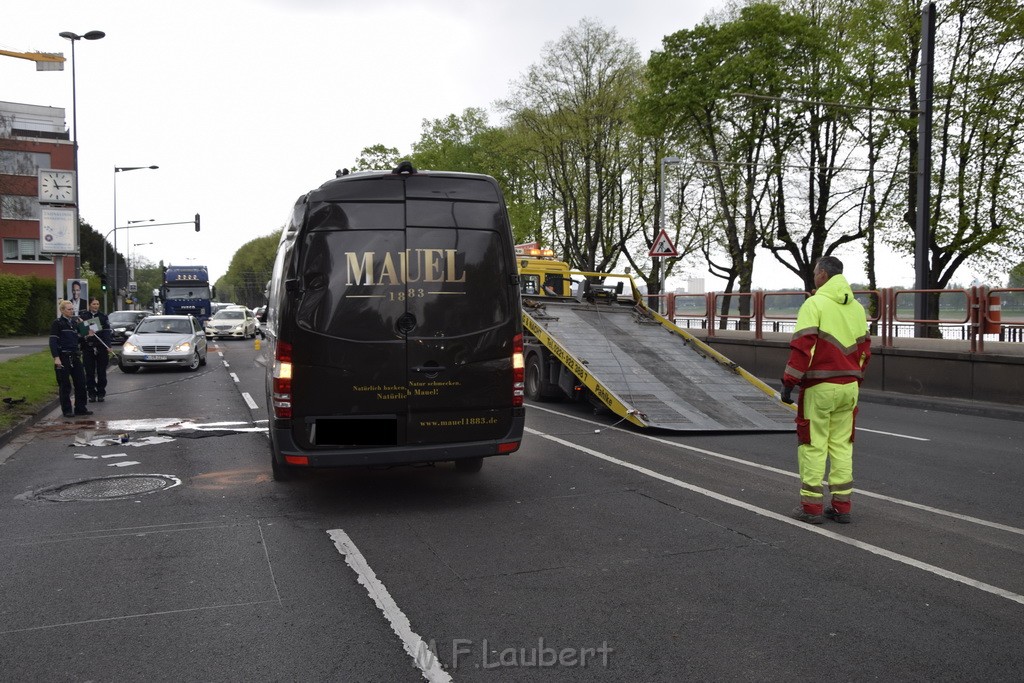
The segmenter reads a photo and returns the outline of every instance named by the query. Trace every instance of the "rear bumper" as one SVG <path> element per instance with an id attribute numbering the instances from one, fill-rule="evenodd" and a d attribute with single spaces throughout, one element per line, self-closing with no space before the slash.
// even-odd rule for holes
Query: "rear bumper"
<path id="1" fill-rule="evenodd" d="M 525 414 L 514 416 L 511 427 L 504 438 L 493 440 L 417 445 L 374 447 L 357 447 L 338 449 L 303 449 L 294 442 L 288 420 L 273 420 L 270 427 L 274 458 L 281 464 L 292 464 L 285 461 L 286 456 L 296 456 L 308 458 L 308 464 L 301 466 L 312 468 L 335 468 L 418 464 L 511 454 L 520 447 L 525 424 Z M 512 450 L 499 450 L 500 445 L 513 443 L 517 444 Z"/>

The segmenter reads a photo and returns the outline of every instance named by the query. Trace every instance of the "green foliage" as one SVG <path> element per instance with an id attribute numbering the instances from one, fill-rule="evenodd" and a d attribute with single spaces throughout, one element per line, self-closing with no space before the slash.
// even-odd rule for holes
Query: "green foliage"
<path id="1" fill-rule="evenodd" d="M 52 321 L 56 318 L 56 309 L 55 300 L 56 292 L 54 280 L 31 276 L 23 277 L 0 273 L 0 336 L 21 336 L 47 334 Z"/>
<path id="2" fill-rule="evenodd" d="M 271 276 L 280 234 L 279 230 L 268 235 L 254 239 L 244 245 L 236 252 L 226 273 L 216 284 L 218 301 L 230 301 L 253 308 L 263 305 L 265 301 L 264 295 L 266 284 Z"/>
<path id="3" fill-rule="evenodd" d="M 1024 263 L 1019 263 L 1010 270 L 1007 285 L 1008 288 L 1024 288 Z"/>
<path id="4" fill-rule="evenodd" d="M 28 278 L 20 277 L 0 272 L 0 335 L 13 335 L 21 333 L 21 329 L 30 300 L 31 284 Z"/>
<path id="5" fill-rule="evenodd" d="M 380 170 L 389 170 L 395 168 L 402 159 L 397 148 L 389 147 L 382 144 L 378 144 L 363 149 L 353 166 L 352 171 Z"/>

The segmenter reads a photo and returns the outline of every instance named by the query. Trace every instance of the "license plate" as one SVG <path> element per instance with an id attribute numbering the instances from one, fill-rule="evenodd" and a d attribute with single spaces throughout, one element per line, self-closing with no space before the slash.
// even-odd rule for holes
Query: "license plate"
<path id="1" fill-rule="evenodd" d="M 144 355 L 143 358 L 144 361 L 164 361 L 168 358 L 164 355 Z"/>

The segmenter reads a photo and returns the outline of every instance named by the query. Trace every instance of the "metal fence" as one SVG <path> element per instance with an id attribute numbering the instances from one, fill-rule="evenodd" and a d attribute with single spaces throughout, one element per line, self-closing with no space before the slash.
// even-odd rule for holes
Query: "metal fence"
<path id="1" fill-rule="evenodd" d="M 1024 343 L 1024 289 L 974 287 L 966 289 L 925 290 L 888 289 L 855 291 L 855 295 L 865 308 L 873 335 L 879 338 L 883 346 L 892 346 L 896 338 L 933 337 L 971 342 L 971 351 L 983 352 L 985 340 Z M 748 293 L 669 294 L 660 297 L 667 317 L 681 327 L 706 330 L 712 338 L 717 330 L 746 331 L 759 340 L 766 333 L 790 333 L 794 331 L 799 307 L 810 294 L 802 291 L 774 292 L 756 291 Z M 915 298 L 920 293 L 933 298 L 939 317 L 928 319 L 915 318 L 914 309 Z"/>

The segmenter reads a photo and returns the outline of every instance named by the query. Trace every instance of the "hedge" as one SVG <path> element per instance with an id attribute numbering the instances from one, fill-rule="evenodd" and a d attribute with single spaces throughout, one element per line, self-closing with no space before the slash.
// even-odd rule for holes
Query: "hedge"
<path id="1" fill-rule="evenodd" d="M 0 273 L 0 336 L 34 336 L 48 333 L 52 321 L 56 318 L 55 281 L 33 276 L 15 276 L 10 274 Z"/>

